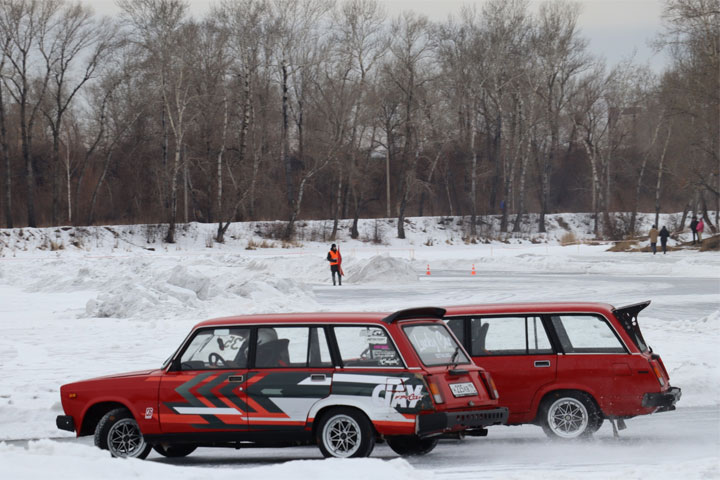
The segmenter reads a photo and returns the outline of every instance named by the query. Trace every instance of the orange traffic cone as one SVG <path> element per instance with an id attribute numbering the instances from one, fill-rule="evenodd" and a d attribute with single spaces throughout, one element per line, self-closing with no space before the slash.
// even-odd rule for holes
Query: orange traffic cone
<path id="1" fill-rule="evenodd" d="M 431 273 L 430 269 L 429 264 L 427 266 L 426 275 L 429 275 L 427 276 L 431 275 Z"/>
<path id="2" fill-rule="evenodd" d="M 476 270 L 474 264 L 472 266 L 471 275 L 476 275 Z"/>

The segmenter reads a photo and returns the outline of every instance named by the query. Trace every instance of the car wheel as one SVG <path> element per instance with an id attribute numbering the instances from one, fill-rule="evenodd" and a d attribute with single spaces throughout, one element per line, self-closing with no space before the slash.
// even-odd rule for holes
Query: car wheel
<path id="1" fill-rule="evenodd" d="M 550 438 L 571 439 L 589 437 L 599 428 L 603 421 L 602 415 L 595 403 L 589 395 L 583 392 L 570 391 L 568 392 L 556 392 L 544 400 L 541 410 L 541 424 L 544 431 Z"/>
<path id="2" fill-rule="evenodd" d="M 398 454 L 402 456 L 421 456 L 429 453 L 435 448 L 438 443 L 438 437 L 422 438 L 412 435 L 413 436 L 396 436 L 386 437 L 386 440 L 391 449 Z"/>
<path id="3" fill-rule="evenodd" d="M 193 445 L 172 445 L 166 446 L 160 445 L 156 445 L 152 447 L 156 452 L 163 456 L 170 458 L 177 458 L 184 457 L 190 454 L 196 450 L 197 446 Z"/>
<path id="4" fill-rule="evenodd" d="M 374 448 L 375 440 L 374 432 L 371 423 L 364 414 L 356 410 L 347 408 L 335 408 L 326 413 L 321 419 L 316 432 L 316 438 L 318 446 L 325 457 L 347 458 L 352 457 L 368 457 Z"/>
<path id="5" fill-rule="evenodd" d="M 102 449 L 109 450 L 113 457 L 145 459 L 149 453 L 152 447 L 144 440 L 141 430 L 131 413 L 126 408 L 119 408 L 110 411 L 102 417 L 96 428 L 94 438 L 96 446 Z"/>

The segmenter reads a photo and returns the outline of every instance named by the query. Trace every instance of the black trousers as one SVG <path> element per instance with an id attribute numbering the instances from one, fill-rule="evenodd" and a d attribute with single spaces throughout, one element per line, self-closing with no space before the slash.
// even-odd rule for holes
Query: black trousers
<path id="1" fill-rule="evenodd" d="M 661 245 L 663 254 L 665 254 L 667 249 L 667 240 L 662 240 L 661 238 Z"/>
<path id="2" fill-rule="evenodd" d="M 342 281 L 341 279 L 342 277 L 339 271 L 339 265 L 332 265 L 330 266 L 331 270 L 331 273 L 333 281 L 333 285 L 336 285 L 336 282 L 335 277 L 337 273 L 337 280 L 340 286 L 341 284 L 342 286 Z"/>

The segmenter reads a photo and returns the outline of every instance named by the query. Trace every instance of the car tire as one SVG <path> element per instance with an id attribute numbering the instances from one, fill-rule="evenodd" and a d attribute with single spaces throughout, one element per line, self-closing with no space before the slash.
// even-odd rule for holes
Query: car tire
<path id="1" fill-rule="evenodd" d="M 554 392 L 543 400 L 540 410 L 540 423 L 545 433 L 549 438 L 568 440 L 589 437 L 602 426 L 603 418 L 601 412 L 590 395 L 584 392 L 576 391 Z"/>
<path id="2" fill-rule="evenodd" d="M 401 456 L 420 456 L 430 453 L 438 444 L 438 437 L 425 438 L 421 438 L 412 434 L 411 436 L 394 436 L 386 437 L 387 444 L 392 450 Z"/>
<path id="3" fill-rule="evenodd" d="M 316 430 L 316 442 L 324 457 L 349 458 L 366 457 L 370 455 L 375 445 L 375 432 L 369 420 L 362 412 L 351 408 L 333 408 L 323 415 Z"/>
<path id="4" fill-rule="evenodd" d="M 96 446 L 104 450 L 109 450 L 113 457 L 146 459 L 152 447 L 144 439 L 141 431 L 131 412 L 124 408 L 118 408 L 110 411 L 103 416 L 99 422 L 95 430 L 94 440 Z"/>
<path id="5" fill-rule="evenodd" d="M 170 458 L 179 458 L 187 456 L 196 450 L 197 446 L 195 445 L 172 445 L 166 446 L 160 445 L 156 445 L 152 447 L 157 453 L 165 457 Z"/>

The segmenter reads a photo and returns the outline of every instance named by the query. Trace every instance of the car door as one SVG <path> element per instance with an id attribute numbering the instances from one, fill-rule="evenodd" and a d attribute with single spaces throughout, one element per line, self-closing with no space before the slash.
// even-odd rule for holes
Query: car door
<path id="1" fill-rule="evenodd" d="M 223 432 L 244 431 L 248 430 L 248 415 L 250 410 L 245 389 L 248 376 L 247 363 L 247 354 L 251 328 L 245 327 L 239 328 L 213 327 L 197 331 L 168 371 L 161 377 L 159 392 L 159 421 L 163 433 L 184 433 L 221 431 Z"/>
<path id="2" fill-rule="evenodd" d="M 632 385 L 634 368 L 630 364 L 630 357 L 626 348 L 617 333 L 603 316 L 595 314 L 558 313 L 549 317 L 564 354 L 558 357 L 558 382 L 578 384 L 593 395 L 606 414 L 612 414 L 612 407 L 626 394 L 634 394 Z"/>
<path id="3" fill-rule="evenodd" d="M 499 392 L 499 403 L 509 408 L 510 412 L 509 423 L 522 423 L 533 420 L 535 412 L 531 411 L 533 400 L 542 387 L 555 381 L 557 368 L 557 356 L 552 347 L 541 315 L 519 314 L 518 315 L 478 316 L 459 319 L 450 319 L 448 323 L 458 337 L 462 336 L 463 343 L 472 356 L 475 363 L 490 372 Z"/>
<path id="4" fill-rule="evenodd" d="M 248 373 L 247 388 L 248 401 L 250 408 L 248 419 L 249 427 L 253 432 L 275 432 L 280 431 L 302 435 L 309 434 L 305 429 L 309 414 L 313 405 L 330 394 L 333 377 L 333 365 L 324 326 L 265 325 L 257 327 L 253 366 Z"/>

